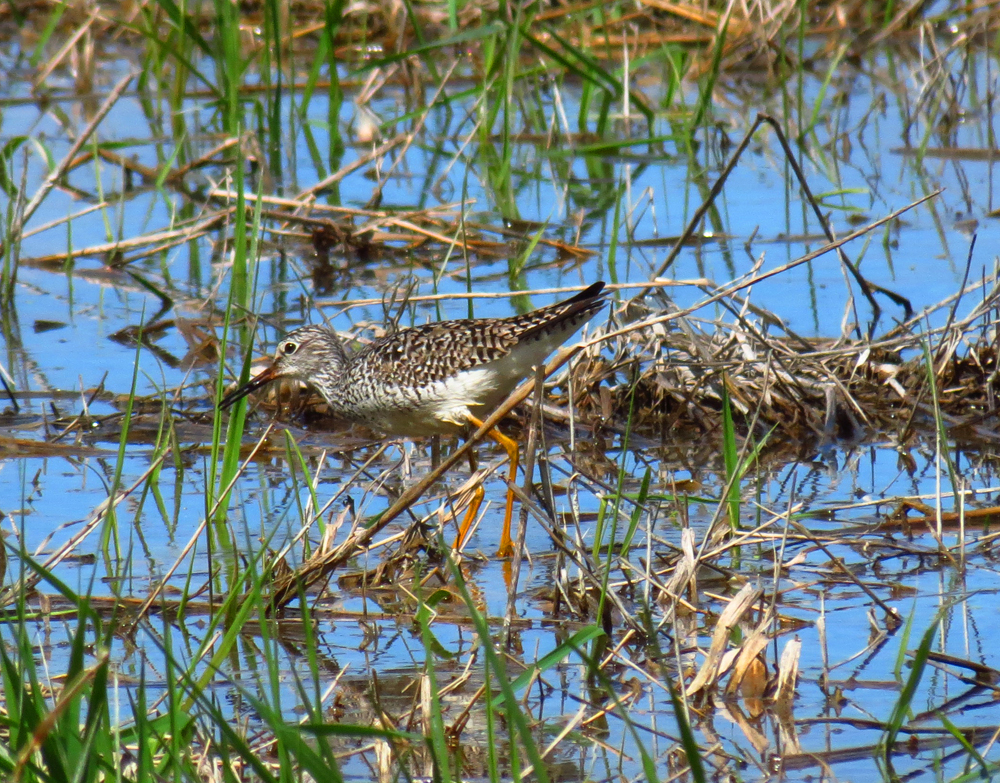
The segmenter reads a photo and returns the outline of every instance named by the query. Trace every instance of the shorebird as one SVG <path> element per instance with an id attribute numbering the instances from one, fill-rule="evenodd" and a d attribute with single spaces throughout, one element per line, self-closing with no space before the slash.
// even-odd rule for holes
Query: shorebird
<path id="1" fill-rule="evenodd" d="M 225 409 L 264 385 L 282 378 L 296 379 L 316 389 L 336 415 L 391 435 L 412 437 L 460 432 L 469 425 L 481 428 L 485 419 L 530 372 L 604 306 L 604 282 L 597 282 L 570 299 L 520 315 L 503 318 L 448 320 L 400 330 L 371 343 L 355 353 L 348 350 L 334 330 L 318 324 L 295 329 L 280 342 L 270 366 L 220 400 L 219 409 Z M 487 433 L 506 450 L 510 461 L 508 494 L 498 556 L 509 556 L 513 550 L 510 533 L 514 495 L 510 487 L 515 479 L 520 455 L 517 443 L 494 428 Z M 456 547 L 461 549 L 484 493 L 480 486 L 459 529 Z"/>

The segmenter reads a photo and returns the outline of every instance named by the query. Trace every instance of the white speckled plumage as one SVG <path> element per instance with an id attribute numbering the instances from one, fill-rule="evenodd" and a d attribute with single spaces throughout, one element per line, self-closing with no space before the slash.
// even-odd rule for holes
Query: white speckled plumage
<path id="1" fill-rule="evenodd" d="M 324 326 L 306 326 L 289 333 L 280 343 L 270 367 L 224 398 L 219 407 L 226 407 L 269 382 L 281 378 L 295 378 L 317 389 L 335 413 L 346 419 L 363 423 L 390 435 L 418 436 L 455 431 L 472 417 L 485 417 L 504 399 L 517 384 L 604 305 L 604 284 L 599 281 L 571 299 L 524 314 L 507 318 L 451 320 L 400 330 L 368 345 L 356 353 L 349 353 L 334 331 Z"/>

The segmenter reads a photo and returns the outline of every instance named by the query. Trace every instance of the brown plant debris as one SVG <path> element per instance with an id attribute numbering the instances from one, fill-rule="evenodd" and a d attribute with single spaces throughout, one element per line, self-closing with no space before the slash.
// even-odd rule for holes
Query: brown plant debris
<path id="1" fill-rule="evenodd" d="M 577 415 L 585 421 L 620 424 L 632 408 L 635 423 L 648 430 L 692 429 L 707 433 L 720 427 L 724 385 L 737 419 L 758 438 L 771 431 L 784 442 L 855 441 L 888 436 L 903 445 L 921 431 L 932 431 L 939 416 L 952 436 L 996 440 L 998 365 L 994 311 L 1000 294 L 995 278 L 988 278 L 949 298 L 874 340 L 802 338 L 784 327 L 781 318 L 733 297 L 728 301 L 734 320 L 702 320 L 686 312 L 670 317 L 671 304 L 666 301 L 667 315 L 654 311 L 649 303 L 630 302 L 620 313 L 627 319 L 656 321 L 648 328 L 638 328 L 607 342 L 601 352 L 587 351 L 576 366 L 574 387 L 591 391 L 576 398 Z M 963 295 L 979 297 L 964 318 L 949 317 L 945 326 L 927 329 L 926 324 L 956 308 Z"/>

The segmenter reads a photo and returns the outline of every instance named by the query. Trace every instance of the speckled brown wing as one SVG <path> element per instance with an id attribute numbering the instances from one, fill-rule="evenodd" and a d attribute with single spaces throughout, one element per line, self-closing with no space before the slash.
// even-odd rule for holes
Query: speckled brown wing
<path id="1" fill-rule="evenodd" d="M 498 319 L 466 319 L 440 322 L 402 330 L 370 344 L 356 355 L 353 368 L 362 368 L 375 378 L 357 379 L 360 383 L 374 381 L 385 386 L 420 387 L 449 379 L 459 373 L 505 357 L 519 343 L 542 338 L 556 331 L 565 331 L 567 337 L 604 305 L 603 294 L 604 282 L 598 282 L 571 299 L 521 315 Z"/>
<path id="2" fill-rule="evenodd" d="M 500 358 L 507 354 L 516 341 L 509 331 L 504 329 L 502 319 L 485 322 L 481 320 L 446 321 L 413 328 L 407 328 L 375 342 L 358 353 L 354 367 L 363 367 L 379 385 L 418 388 L 453 377 L 460 372 Z"/>

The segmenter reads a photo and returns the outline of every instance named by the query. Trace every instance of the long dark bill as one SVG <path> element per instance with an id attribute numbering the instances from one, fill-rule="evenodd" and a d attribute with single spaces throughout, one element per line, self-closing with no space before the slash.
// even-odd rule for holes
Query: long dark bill
<path id="1" fill-rule="evenodd" d="M 241 387 L 231 392 L 220 401 L 218 405 L 219 410 L 225 410 L 241 399 L 279 377 L 274 366 L 270 366 L 262 372 L 257 375 Z"/>

